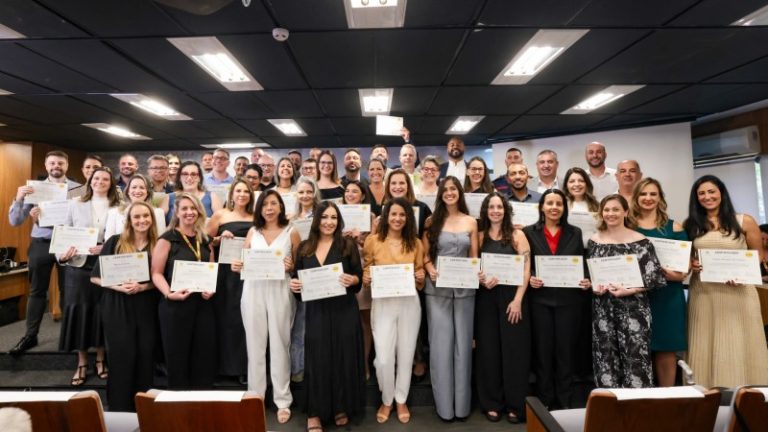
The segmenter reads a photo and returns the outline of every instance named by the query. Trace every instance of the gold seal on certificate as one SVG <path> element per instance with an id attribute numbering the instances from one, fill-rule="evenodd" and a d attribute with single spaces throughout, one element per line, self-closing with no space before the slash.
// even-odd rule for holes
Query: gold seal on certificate
<path id="1" fill-rule="evenodd" d="M 65 200 L 61 201 L 44 201 L 39 203 L 40 213 L 38 224 L 41 227 L 50 227 L 58 225 L 64 225 L 67 220 L 69 205 L 69 201 Z"/>
<path id="2" fill-rule="evenodd" d="M 33 193 L 25 196 L 24 200 L 24 204 L 38 204 L 47 201 L 63 201 L 67 199 L 67 193 L 68 191 L 66 183 L 55 183 L 46 181 L 28 180 L 25 185 L 32 187 Z"/>
<path id="3" fill-rule="evenodd" d="M 527 226 L 535 224 L 539 219 L 539 208 L 537 203 L 522 203 L 514 201 L 509 201 L 513 209 L 513 213 L 512 220 L 514 225 Z"/>
<path id="4" fill-rule="evenodd" d="M 524 276 L 525 260 L 523 256 L 519 255 L 489 253 L 481 253 L 481 266 L 486 278 L 496 277 L 499 284 L 504 285 L 519 286 L 523 284 L 524 280 Z"/>
<path id="5" fill-rule="evenodd" d="M 700 274 L 700 278 L 702 282 L 707 282 L 724 283 L 728 281 L 732 281 L 742 284 L 762 285 L 762 280 L 760 270 L 759 252 L 755 250 L 742 250 L 699 249 L 698 252 L 701 262 L 702 270 Z"/>
<path id="6" fill-rule="evenodd" d="M 242 249 L 242 255 L 243 267 L 241 271 L 241 280 L 282 280 L 286 278 L 286 274 L 284 260 L 285 256 L 281 250 L 267 249 Z"/>
<path id="7" fill-rule="evenodd" d="M 172 275 L 172 279 L 170 288 L 172 292 L 187 290 L 193 292 L 216 292 L 218 269 L 218 263 L 191 261 L 186 261 L 176 260 L 174 264 Z"/>
<path id="8" fill-rule="evenodd" d="M 126 282 L 144 282 L 150 280 L 148 254 L 144 252 L 137 253 L 133 253 L 110 255 L 103 255 L 99 257 L 100 278 L 101 286 L 105 287 L 119 285 Z"/>
<path id="9" fill-rule="evenodd" d="M 306 218 L 302 219 L 296 219 L 291 222 L 293 227 L 299 234 L 301 240 L 307 240 L 311 229 L 312 222 L 312 218 Z"/>
<path id="10" fill-rule="evenodd" d="M 611 284 L 627 288 L 641 288 L 645 286 L 641 274 L 638 259 L 636 254 L 630 254 L 607 257 L 591 258 L 587 260 L 588 265 L 591 277 L 592 287 Z"/>
<path id="11" fill-rule="evenodd" d="M 234 237 L 232 238 L 221 238 L 219 250 L 218 262 L 221 264 L 231 264 L 233 261 L 242 259 L 242 252 L 246 239 L 243 237 Z"/>
<path id="12" fill-rule="evenodd" d="M 413 264 L 395 264 L 389 265 L 370 266 L 372 282 L 371 287 L 372 298 L 376 299 L 381 298 L 414 296 L 418 293 L 416 291 Z"/>
<path id="13" fill-rule="evenodd" d="M 302 289 L 301 294 L 303 303 L 304 302 L 345 295 L 347 291 L 340 283 L 339 279 L 343 272 L 341 263 L 336 263 L 310 269 L 298 270 L 298 276 L 302 284 Z"/>
<path id="14" fill-rule="evenodd" d="M 535 258 L 536 266 L 536 276 L 543 281 L 544 286 L 548 287 L 571 288 L 579 288 L 579 284 L 584 278 L 583 258 L 579 256 L 562 255 L 556 256 L 537 255 Z"/>
<path id="15" fill-rule="evenodd" d="M 436 282 L 436 286 L 442 288 L 454 288 L 475 289 L 479 289 L 479 283 L 478 274 L 480 270 L 480 259 L 476 258 L 448 257 L 441 256 L 437 256 L 437 266 L 438 276 Z"/>
<path id="16" fill-rule="evenodd" d="M 77 255 L 86 255 L 90 254 L 89 249 L 97 245 L 98 237 L 98 229 L 90 227 L 72 227 L 63 225 L 59 225 L 54 227 L 49 249 L 49 253 L 56 254 L 63 254 L 71 247 L 75 247 Z"/>
<path id="17" fill-rule="evenodd" d="M 486 193 L 465 193 L 464 195 L 467 206 L 469 211 L 469 215 L 476 219 L 480 219 L 480 212 L 483 201 L 488 194 Z"/>
<path id="18" fill-rule="evenodd" d="M 685 273 L 689 271 L 692 243 L 689 241 L 685 241 L 648 237 L 648 239 L 654 246 L 655 251 L 662 267 L 666 268 L 670 270 Z"/>
<path id="19" fill-rule="evenodd" d="M 371 228 L 371 213 L 369 204 L 340 204 L 338 207 L 344 222 L 344 231 L 356 229 L 360 232 L 370 232 Z"/>

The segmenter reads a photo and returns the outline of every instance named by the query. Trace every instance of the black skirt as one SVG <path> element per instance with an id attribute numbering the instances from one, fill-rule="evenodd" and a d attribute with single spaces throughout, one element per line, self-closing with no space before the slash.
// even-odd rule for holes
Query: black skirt
<path id="1" fill-rule="evenodd" d="M 103 347 L 105 341 L 102 320 L 101 300 L 103 288 L 90 283 L 91 268 L 65 267 L 65 294 L 63 316 L 60 336 L 59 351 L 85 351 L 93 347 Z"/>

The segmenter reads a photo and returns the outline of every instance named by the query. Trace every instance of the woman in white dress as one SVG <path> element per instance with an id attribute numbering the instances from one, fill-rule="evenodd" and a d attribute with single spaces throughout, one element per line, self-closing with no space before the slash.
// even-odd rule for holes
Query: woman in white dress
<path id="1" fill-rule="evenodd" d="M 152 205 L 153 193 L 149 179 L 145 175 L 137 174 L 130 178 L 125 189 L 125 201 L 118 207 L 112 208 L 108 211 L 105 232 L 105 239 L 108 239 L 114 235 L 122 233 L 125 224 L 127 207 L 134 202 L 142 201 Z M 153 207 L 156 223 L 154 227 L 158 235 L 162 235 L 166 230 L 165 215 L 161 208 Z"/>

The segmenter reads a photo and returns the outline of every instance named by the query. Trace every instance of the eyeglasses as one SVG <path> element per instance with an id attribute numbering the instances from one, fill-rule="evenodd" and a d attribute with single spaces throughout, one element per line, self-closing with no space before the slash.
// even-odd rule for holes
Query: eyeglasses
<path id="1" fill-rule="evenodd" d="M 438 171 L 438 169 L 434 168 L 423 168 L 420 170 L 424 173 L 437 173 Z"/>
<path id="2" fill-rule="evenodd" d="M 474 168 L 469 168 L 469 171 L 473 173 L 480 173 L 484 171 L 484 168 L 480 167 L 472 167 Z"/>
<path id="3" fill-rule="evenodd" d="M 149 167 L 148 169 L 152 171 L 164 171 L 168 169 L 168 167 Z"/>
<path id="4" fill-rule="evenodd" d="M 260 177 L 258 176 L 245 176 L 246 179 L 250 181 L 256 181 L 260 180 Z"/>
<path id="5" fill-rule="evenodd" d="M 272 169 L 276 166 L 273 164 L 258 164 L 260 165 L 262 169 Z"/>
<path id="6" fill-rule="evenodd" d="M 229 160 L 229 158 L 225 156 L 215 156 L 214 155 L 213 160 Z"/>
<path id="7" fill-rule="evenodd" d="M 334 163 L 331 161 L 321 161 L 320 160 L 319 165 L 332 166 Z"/>
<path id="8" fill-rule="evenodd" d="M 199 173 L 194 172 L 190 173 L 187 173 L 183 172 L 179 175 L 182 177 L 197 178 L 199 177 Z"/>

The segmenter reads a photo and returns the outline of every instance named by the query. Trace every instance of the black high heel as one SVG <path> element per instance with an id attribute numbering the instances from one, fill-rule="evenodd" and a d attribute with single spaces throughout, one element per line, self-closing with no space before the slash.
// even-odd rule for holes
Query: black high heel
<path id="1" fill-rule="evenodd" d="M 108 378 L 108 373 L 109 371 L 107 366 L 105 360 L 96 360 L 95 363 L 95 371 L 97 375 L 100 379 L 105 380 Z M 100 365 L 101 367 L 101 371 L 99 371 Z"/>
<path id="2" fill-rule="evenodd" d="M 76 373 L 77 375 L 71 379 L 71 386 L 75 387 L 79 387 L 83 385 L 86 381 L 87 377 L 87 364 L 85 365 L 81 365 L 77 366 Z"/>

